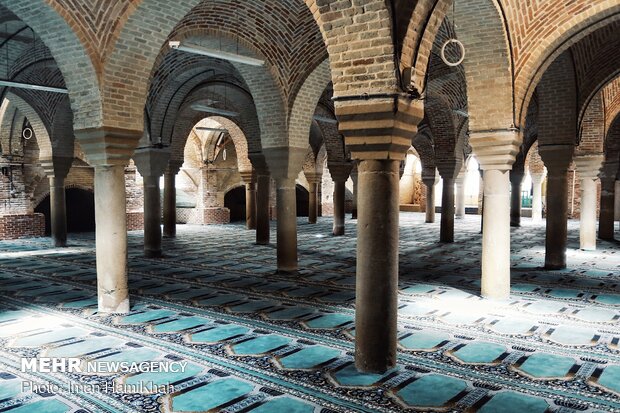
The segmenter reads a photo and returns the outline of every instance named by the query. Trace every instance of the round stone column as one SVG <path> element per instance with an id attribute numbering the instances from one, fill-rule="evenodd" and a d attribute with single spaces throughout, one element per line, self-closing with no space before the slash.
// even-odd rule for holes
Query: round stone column
<path id="1" fill-rule="evenodd" d="M 441 212 L 440 235 L 440 241 L 450 243 L 454 242 L 454 218 L 455 206 L 454 202 L 455 198 L 454 193 L 454 179 L 451 177 L 443 177 L 443 183 Z"/>
<path id="2" fill-rule="evenodd" d="M 509 298 L 510 291 L 510 215 L 509 172 L 505 170 L 488 169 L 484 171 L 484 196 L 483 221 L 484 219 L 482 246 L 482 270 L 481 291 L 482 297 L 501 299 Z"/>
<path id="3" fill-rule="evenodd" d="M 425 223 L 435 223 L 435 186 L 438 181 L 434 169 L 431 176 L 430 173 L 423 173 L 422 180 L 426 188 L 426 214 Z"/>
<path id="4" fill-rule="evenodd" d="M 270 176 L 265 173 L 258 173 L 257 176 L 256 199 L 256 244 L 261 245 L 269 245 L 270 241 L 270 221 L 269 214 L 270 204 L 269 200 L 270 192 Z"/>
<path id="5" fill-rule="evenodd" d="M 251 230 L 256 228 L 256 196 L 255 185 L 253 182 L 245 183 L 246 193 L 246 229 Z"/>
<path id="6" fill-rule="evenodd" d="M 545 268 L 550 270 L 566 268 L 567 229 L 568 211 L 568 168 L 572 160 L 575 145 L 567 144 L 539 145 L 539 153 L 548 171 L 546 200 L 547 198 L 546 239 Z"/>
<path id="7" fill-rule="evenodd" d="M 146 257 L 153 258 L 161 257 L 162 253 L 161 215 L 159 176 L 143 176 L 144 190 L 144 252 Z"/>
<path id="8" fill-rule="evenodd" d="M 539 174 L 532 174 L 531 177 L 533 190 L 532 203 L 532 219 L 533 223 L 538 224 L 542 223 L 542 185 L 545 175 L 541 173 Z"/>
<path id="9" fill-rule="evenodd" d="M 164 188 L 163 211 L 163 235 L 166 237 L 176 237 L 176 178 L 176 173 L 171 171 L 166 171 L 164 175 Z"/>
<path id="10" fill-rule="evenodd" d="M 309 207 L 308 222 L 311 224 L 317 224 L 318 208 L 318 187 L 322 181 L 322 174 L 309 172 L 304 173 L 309 184 Z"/>
<path id="11" fill-rule="evenodd" d="M 510 174 L 511 192 L 511 199 L 510 222 L 510 227 L 520 227 L 521 215 L 521 194 L 522 182 L 524 175 L 522 170 L 516 171 L 513 169 Z"/>
<path id="12" fill-rule="evenodd" d="M 126 219 L 126 200 L 124 166 L 120 165 L 96 165 L 95 170 L 95 198 L 96 242 L 97 284 L 98 294 L 98 311 L 102 313 L 125 313 L 129 311 L 129 298 L 127 282 L 127 242 Z"/>
<path id="13" fill-rule="evenodd" d="M 334 211 L 333 234 L 335 236 L 340 236 L 344 235 L 345 231 L 345 181 L 334 181 L 333 206 Z"/>
<path id="14" fill-rule="evenodd" d="M 609 176 L 608 170 L 612 169 L 606 161 L 601 176 L 601 195 L 600 204 L 599 227 L 599 238 L 605 240 L 614 240 L 614 226 L 615 192 L 615 175 Z"/>
<path id="15" fill-rule="evenodd" d="M 455 210 L 455 219 L 463 219 L 466 213 L 465 206 L 465 184 L 466 172 L 461 172 L 455 180 L 456 188 L 455 205 L 456 203 Z"/>
<path id="16" fill-rule="evenodd" d="M 575 157 L 575 163 L 577 171 L 581 179 L 580 225 L 580 248 L 583 250 L 596 250 L 596 232 L 597 210 L 597 183 L 598 175 L 604 159 L 603 154 L 596 154 L 594 155 L 580 155 Z"/>
<path id="17" fill-rule="evenodd" d="M 356 335 L 355 339 L 356 367 L 362 372 L 384 372 L 396 364 L 397 319 L 399 214 L 399 160 L 360 160 L 358 166 L 359 191 L 358 200 L 357 268 L 356 289 Z"/>
<path id="18" fill-rule="evenodd" d="M 67 247 L 67 226 L 66 201 L 64 177 L 56 177 L 52 176 L 49 178 L 50 186 L 50 205 L 51 227 L 51 233 L 54 247 Z"/>
<path id="19" fill-rule="evenodd" d="M 357 219 L 357 213 L 358 209 L 357 208 L 358 186 L 358 178 L 357 167 L 355 164 L 351 173 L 351 177 L 353 184 L 353 195 L 352 204 L 351 219 Z"/>
<path id="20" fill-rule="evenodd" d="M 276 180 L 277 192 L 277 269 L 278 273 L 293 273 L 298 270 L 297 249 L 297 222 L 296 199 L 296 184 L 294 178 L 279 178 Z"/>

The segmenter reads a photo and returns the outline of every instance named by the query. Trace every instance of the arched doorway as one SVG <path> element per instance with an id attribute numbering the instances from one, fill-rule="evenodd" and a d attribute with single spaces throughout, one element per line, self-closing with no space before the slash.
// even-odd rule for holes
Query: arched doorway
<path id="1" fill-rule="evenodd" d="M 304 187 L 300 185 L 296 185 L 296 199 L 297 217 L 308 217 L 309 213 L 309 193 Z"/>
<path id="2" fill-rule="evenodd" d="M 240 186 L 228 191 L 225 195 L 224 206 L 230 210 L 230 222 L 240 221 L 244 221 L 246 218 L 246 213 L 245 186 Z"/>
<path id="3" fill-rule="evenodd" d="M 67 188 L 65 192 L 67 213 L 67 233 L 95 232 L 95 218 L 94 195 L 92 192 L 77 188 Z M 49 236 L 51 232 L 50 198 L 48 194 L 35 209 L 35 212 L 41 213 L 45 215 L 45 234 Z"/>

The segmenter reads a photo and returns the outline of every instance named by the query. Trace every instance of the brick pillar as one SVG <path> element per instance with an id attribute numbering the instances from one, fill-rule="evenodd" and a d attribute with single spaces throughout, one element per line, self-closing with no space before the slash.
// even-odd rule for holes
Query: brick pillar
<path id="1" fill-rule="evenodd" d="M 345 192 L 346 190 L 345 185 L 352 168 L 352 163 L 328 163 L 328 168 L 333 181 L 334 181 L 333 206 L 334 213 L 333 232 L 332 232 L 334 236 L 342 236 L 345 232 Z"/>
<path id="2" fill-rule="evenodd" d="M 358 160 L 358 217 L 355 322 L 356 331 L 355 346 L 355 364 L 357 369 L 363 372 L 382 373 L 396 365 L 398 289 L 398 275 L 399 167 L 417 131 L 417 126 L 424 116 L 422 103 L 401 97 L 362 100 L 336 101 L 335 105 L 340 131 L 345 137 L 345 143 L 350 150 L 352 159 Z M 369 129 L 373 131 L 372 136 L 368 134 Z"/>
<path id="3" fill-rule="evenodd" d="M 489 132 L 470 132 L 470 143 L 483 172 L 483 198 L 482 259 L 481 295 L 485 297 L 499 299 L 508 299 L 510 292 L 510 213 L 509 172 L 519 150 L 520 142 L 518 132 L 511 130 Z"/>
<path id="4" fill-rule="evenodd" d="M 581 180 L 580 225 L 580 248 L 584 250 L 596 250 L 596 230 L 597 208 L 597 187 L 596 183 L 604 158 L 603 154 L 593 154 L 591 155 L 581 155 L 575 157 L 575 164 Z"/>
<path id="5" fill-rule="evenodd" d="M 568 169 L 572 161 L 575 146 L 571 144 L 558 144 L 556 145 L 539 145 L 539 152 L 548 171 L 547 200 L 547 211 L 545 269 L 566 269 L 567 228 L 568 212 Z"/>
<path id="6" fill-rule="evenodd" d="M 167 167 L 170 157 L 170 152 L 169 148 L 164 149 L 154 148 L 143 148 L 136 151 L 133 157 L 135 163 L 140 173 L 143 177 L 144 193 L 144 253 L 146 257 L 160 257 L 162 253 L 161 210 L 160 187 L 159 185 L 160 179 Z"/>
<path id="7" fill-rule="evenodd" d="M 81 147 L 84 151 L 90 164 L 95 166 L 95 206 L 96 228 L 96 252 L 98 303 L 98 310 L 102 313 L 127 313 L 130 308 L 127 281 L 127 252 L 126 201 L 124 169 L 144 132 L 103 127 L 77 131 L 75 132 Z"/>

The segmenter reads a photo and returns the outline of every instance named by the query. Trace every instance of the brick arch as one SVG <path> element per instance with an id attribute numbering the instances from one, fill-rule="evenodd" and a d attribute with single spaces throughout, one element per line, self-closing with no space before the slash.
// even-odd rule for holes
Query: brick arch
<path id="1" fill-rule="evenodd" d="M 432 132 L 429 130 L 431 129 L 426 126 L 421 127 L 416 135 L 412 141 L 412 145 L 415 149 L 419 156 L 422 164 L 423 169 L 434 168 L 436 167 L 435 151 L 434 149 Z"/>
<path id="2" fill-rule="evenodd" d="M 217 122 L 225 128 L 228 132 L 228 134 L 232 140 L 234 145 L 237 157 L 237 163 L 239 172 L 250 172 L 253 168 L 248 156 L 248 149 L 247 138 L 239 126 L 229 119 L 221 116 L 209 116 L 209 118 Z"/>
<path id="3" fill-rule="evenodd" d="M 578 95 L 574 63 L 570 53 L 566 51 L 556 59 L 543 76 L 537 88 L 538 104 L 538 128 L 540 145 L 561 144 L 577 144 L 577 108 L 576 104 Z"/>
<path id="4" fill-rule="evenodd" d="M 441 26 L 451 5 L 452 1 L 448 0 L 439 0 L 435 1 L 427 0 L 419 0 L 416 4 L 408 25 L 405 36 L 402 43 L 402 51 L 400 61 L 400 70 L 407 68 L 412 68 L 412 83 L 418 91 L 423 91 L 426 87 L 425 82 L 434 43 Z"/>
<path id="5" fill-rule="evenodd" d="M 144 125 L 143 112 L 151 73 L 154 63 L 169 34 L 178 22 L 197 4 L 200 0 L 176 0 L 172 8 L 168 0 L 141 0 L 128 9 L 124 18 L 124 23 L 120 22 L 117 29 L 116 40 L 112 41 L 106 56 L 102 76 L 104 91 L 102 98 L 103 113 L 102 124 L 119 128 L 141 131 Z"/>
<path id="6" fill-rule="evenodd" d="M 74 156 L 74 145 L 75 139 L 73 125 L 73 113 L 71 110 L 69 100 L 65 98 L 59 102 L 52 120 L 51 131 L 51 138 L 54 152 L 54 156 L 59 156 L 73 158 Z"/>
<path id="7" fill-rule="evenodd" d="M 576 0 L 561 7 L 547 8 L 542 3 L 518 2 L 514 1 L 512 5 L 506 8 L 506 14 L 514 29 L 515 35 L 515 90 L 518 120 L 524 122 L 527 107 L 537 85 L 549 66 L 563 53 L 579 41 L 595 31 L 604 27 L 620 18 L 620 4 L 615 0 Z M 524 20 L 517 17 L 520 13 L 533 16 L 522 28 L 514 27 Z M 539 21 L 547 21 L 555 27 L 561 27 L 563 30 L 546 30 L 547 25 L 538 24 Z"/>
<path id="8" fill-rule="evenodd" d="M 331 80 L 329 69 L 329 63 L 326 59 L 309 75 L 295 97 L 288 123 L 289 137 L 289 146 L 302 148 L 307 144 L 314 112 L 320 99 Z"/>
<path id="9" fill-rule="evenodd" d="M 322 134 L 324 143 L 326 148 L 327 158 L 330 163 L 346 162 L 347 156 L 347 149 L 343 138 L 339 131 L 337 124 L 313 121 L 319 128 Z M 316 108 L 314 113 L 321 116 L 335 119 L 335 115 L 323 105 L 318 105 Z"/>
<path id="10" fill-rule="evenodd" d="M 92 53 L 93 49 L 86 38 L 81 36 L 75 25 L 62 16 L 68 12 L 58 4 L 42 0 L 36 0 L 25 2 L 21 0 L 5 0 L 3 5 L 34 30 L 50 51 L 56 63 L 62 74 L 68 90 L 72 108 L 75 115 L 75 123 L 78 129 L 99 126 L 102 114 L 102 107 L 100 91 L 99 72 L 95 67 Z"/>
<path id="11" fill-rule="evenodd" d="M 584 113 L 583 119 L 580 125 L 579 144 L 576 148 L 576 155 L 595 154 L 599 154 L 603 152 L 604 139 L 605 133 L 605 113 L 602 92 L 594 96 L 588 105 Z"/>
<path id="12" fill-rule="evenodd" d="M 464 45 L 466 52 L 464 63 L 465 75 L 467 83 L 467 90 L 469 114 L 469 125 L 473 132 L 497 129 L 505 130 L 515 125 L 513 86 L 513 65 L 508 28 L 503 12 L 502 6 L 495 0 L 469 0 L 467 1 L 457 1 L 455 5 L 455 16 L 458 26 L 457 30 L 458 38 Z"/>
<path id="13" fill-rule="evenodd" d="M 602 91 L 603 102 L 605 115 L 605 130 L 608 130 L 612 122 L 620 112 L 620 76 L 608 83 Z"/>
<path id="14" fill-rule="evenodd" d="M 171 162 L 183 162 L 184 152 L 187 140 L 193 127 L 201 120 L 208 117 L 208 114 L 197 112 L 191 109 L 191 105 L 195 102 L 205 98 L 199 92 L 190 95 L 179 111 L 172 134 L 171 153 Z M 234 124 L 240 131 L 245 140 L 245 145 L 239 144 L 246 147 L 246 154 L 253 153 L 257 153 L 256 148 L 260 153 L 260 136 L 256 126 L 246 121 L 242 116 L 233 120 L 227 119 L 230 124 Z M 229 105 L 221 109 L 237 110 L 237 107 Z"/>
<path id="15" fill-rule="evenodd" d="M 387 7 L 385 0 L 366 0 L 361 4 L 357 2 L 335 2 L 320 0 L 305 0 L 319 27 L 328 51 L 335 97 L 368 93 L 388 93 L 400 91 L 395 74 L 394 50 L 392 38 L 392 27 L 390 11 Z M 373 70 L 361 74 L 357 72 L 360 65 L 370 66 Z M 372 33 L 372 43 L 363 40 Z M 347 31 L 342 30 L 346 27 Z"/>
<path id="16" fill-rule="evenodd" d="M 448 101 L 442 95 L 434 95 L 428 94 L 425 105 L 425 112 L 433 138 L 434 146 L 435 163 L 439 168 L 441 165 L 441 172 L 444 173 L 444 169 L 452 168 L 451 174 L 454 175 L 460 170 L 463 158 L 463 147 L 464 141 L 460 135 L 456 117 L 453 113 Z"/>
<path id="17" fill-rule="evenodd" d="M 50 136 L 50 125 L 46 124 L 32 106 L 20 97 L 12 92 L 8 92 L 5 99 L 9 101 L 11 105 L 15 105 L 21 114 L 26 117 L 30 123 L 35 135 L 39 149 L 39 159 L 51 159 L 53 154 Z"/>

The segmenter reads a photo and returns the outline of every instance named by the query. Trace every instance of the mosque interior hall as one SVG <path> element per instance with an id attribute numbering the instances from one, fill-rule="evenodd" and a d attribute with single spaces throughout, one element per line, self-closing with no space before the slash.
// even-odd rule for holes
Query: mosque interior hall
<path id="1" fill-rule="evenodd" d="M 620 0 L 0 0 L 0 413 L 389 413 L 393 412 L 508 413 L 620 413 Z"/>

